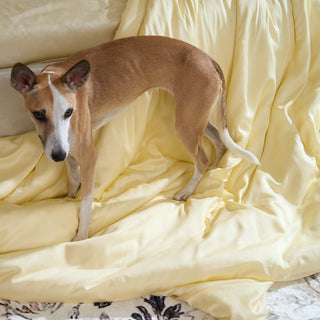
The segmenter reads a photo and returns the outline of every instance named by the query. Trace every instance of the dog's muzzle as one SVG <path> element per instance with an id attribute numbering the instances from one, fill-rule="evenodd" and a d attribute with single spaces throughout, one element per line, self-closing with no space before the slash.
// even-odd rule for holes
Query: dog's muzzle
<path id="1" fill-rule="evenodd" d="M 65 151 L 63 150 L 55 150 L 53 151 L 52 152 L 51 157 L 53 161 L 57 162 L 64 161 L 67 155 Z"/>

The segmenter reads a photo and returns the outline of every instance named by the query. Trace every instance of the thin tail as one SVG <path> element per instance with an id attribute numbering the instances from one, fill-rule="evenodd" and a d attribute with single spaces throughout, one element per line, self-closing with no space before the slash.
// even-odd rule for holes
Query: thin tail
<path id="1" fill-rule="evenodd" d="M 237 155 L 257 165 L 260 165 L 260 163 L 256 156 L 254 155 L 250 152 L 238 146 L 231 138 L 227 128 L 226 127 L 221 131 L 220 129 L 219 132 L 220 138 L 227 148 L 236 155 Z"/>
<path id="2" fill-rule="evenodd" d="M 221 140 L 230 151 L 244 159 L 245 159 L 257 165 L 260 165 L 260 163 L 256 156 L 250 152 L 238 146 L 232 139 L 227 128 L 226 117 L 226 96 L 225 79 L 222 71 L 219 65 L 212 59 L 214 66 L 220 77 L 222 82 L 222 91 L 218 103 L 218 126 L 219 135 Z"/>

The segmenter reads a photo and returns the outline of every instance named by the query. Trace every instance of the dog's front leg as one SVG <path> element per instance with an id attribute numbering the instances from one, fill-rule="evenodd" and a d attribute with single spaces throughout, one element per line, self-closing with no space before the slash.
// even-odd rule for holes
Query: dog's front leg
<path id="1" fill-rule="evenodd" d="M 76 235 L 73 239 L 73 241 L 78 241 L 83 240 L 88 238 L 89 233 L 89 229 L 90 223 L 92 219 L 92 208 L 93 194 L 94 184 L 95 170 L 97 157 L 97 153 L 93 147 L 87 154 L 83 156 L 80 162 L 80 167 L 81 189 L 81 204 L 79 222 L 79 226 L 78 231 Z"/>
<path id="2" fill-rule="evenodd" d="M 66 162 L 67 166 L 67 170 L 69 183 L 68 197 L 73 198 L 75 197 L 80 186 L 80 167 L 78 162 L 73 156 L 69 155 Z"/>

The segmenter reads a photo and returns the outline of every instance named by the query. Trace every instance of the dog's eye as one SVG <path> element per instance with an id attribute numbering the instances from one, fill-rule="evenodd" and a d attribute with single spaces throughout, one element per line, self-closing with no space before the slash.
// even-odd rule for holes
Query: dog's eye
<path id="1" fill-rule="evenodd" d="M 68 109 L 67 109 L 64 115 L 64 118 L 68 118 L 72 115 L 73 111 L 73 110 L 74 109 L 70 108 Z"/>
<path id="2" fill-rule="evenodd" d="M 45 121 L 46 119 L 46 115 L 45 110 L 41 111 L 34 111 L 33 114 L 34 118 L 39 121 Z"/>

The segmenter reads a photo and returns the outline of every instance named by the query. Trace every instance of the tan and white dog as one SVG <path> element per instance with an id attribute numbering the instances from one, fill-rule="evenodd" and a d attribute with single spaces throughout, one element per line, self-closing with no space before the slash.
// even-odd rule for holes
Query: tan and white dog
<path id="1" fill-rule="evenodd" d="M 91 220 L 95 169 L 97 156 L 92 137 L 92 129 L 96 129 L 107 123 L 127 105 L 148 89 L 158 87 L 169 91 L 174 95 L 176 110 L 176 118 L 175 122 L 177 134 L 194 160 L 194 173 L 188 185 L 173 197 L 177 200 L 186 200 L 194 191 L 201 177 L 208 167 L 209 160 L 201 145 L 203 133 L 210 138 L 216 149 L 216 155 L 214 166 L 218 163 L 227 148 L 236 154 L 258 165 L 258 159 L 251 153 L 239 147 L 231 138 L 227 129 L 225 110 L 225 82 L 222 70 L 214 60 L 202 51 L 182 41 L 160 36 L 142 36 L 116 40 L 77 53 L 60 62 L 47 65 L 42 72 L 36 75 L 24 64 L 18 63 L 12 68 L 11 85 L 24 96 L 26 107 L 33 121 L 47 156 L 54 161 L 62 161 L 67 159 L 67 167 L 70 184 L 68 196 L 75 197 L 81 183 L 81 203 L 79 228 L 74 240 L 87 239 Z M 216 127 L 209 120 L 209 116 L 218 101 L 218 114 Z"/>

